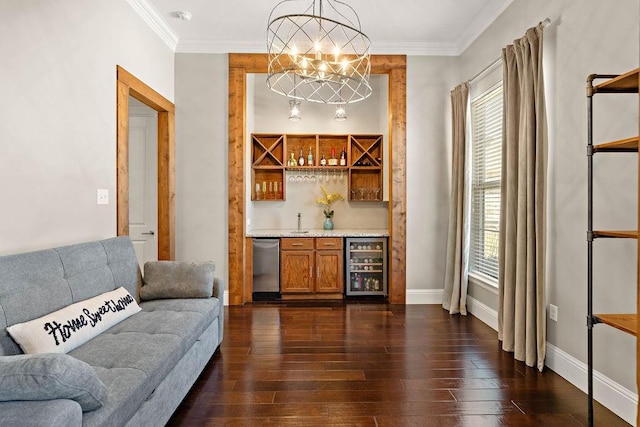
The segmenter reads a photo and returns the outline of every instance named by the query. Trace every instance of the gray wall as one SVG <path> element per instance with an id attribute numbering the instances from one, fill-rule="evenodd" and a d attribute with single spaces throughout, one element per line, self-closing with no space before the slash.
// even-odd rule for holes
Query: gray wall
<path id="1" fill-rule="evenodd" d="M 460 58 L 461 78 L 467 79 L 498 58 L 502 47 L 523 35 L 526 29 L 549 17 L 553 24 L 545 30 L 544 58 L 549 129 L 547 282 L 547 302 L 559 306 L 558 322 L 548 321 L 548 342 L 581 361 L 586 362 L 586 142 L 586 110 L 585 81 L 589 73 L 621 73 L 638 67 L 639 35 L 639 6 L 637 0 L 617 0 L 614 5 L 596 0 L 573 1 L 569 0 L 515 0 L 511 5 Z M 613 155 L 596 155 L 595 206 L 595 226 L 599 228 L 636 229 L 637 156 Z M 595 306 L 597 312 L 635 312 L 636 242 L 596 241 Z M 597 370 L 630 390 L 635 391 L 635 376 L 630 374 L 629 367 L 635 366 L 635 338 L 608 327 L 600 326 L 595 329 L 595 366 Z M 637 135 L 638 129 L 637 95 L 600 95 L 595 98 L 595 139 L 604 141 Z M 469 292 L 490 307 L 496 307 L 495 295 L 473 287 Z"/>
<path id="2" fill-rule="evenodd" d="M 459 82 L 456 57 L 422 57 L 410 56 L 407 60 L 407 221 L 406 279 L 408 294 L 407 299 L 410 303 L 412 299 L 410 290 L 423 290 L 442 289 L 443 284 L 449 207 L 451 149 L 450 100 L 450 90 Z"/>
<path id="3" fill-rule="evenodd" d="M 173 100 L 174 80 L 174 54 L 141 19 L 125 0 L 63 1 L 31 0 L 27 2 L 0 0 L 0 37 L 2 49 L 2 62 L 0 69 L 0 204 L 0 254 L 7 254 L 114 236 L 116 232 L 115 180 L 116 130 L 116 65 L 120 65 L 155 89 L 169 100 Z M 96 205 L 97 188 L 109 189 L 110 205 Z"/>
<path id="4" fill-rule="evenodd" d="M 227 232 L 228 169 L 227 88 L 227 55 L 195 55 L 177 54 L 175 63 L 176 113 L 176 258 L 180 260 L 199 261 L 210 260 L 216 262 L 216 276 L 227 282 L 228 251 Z"/>

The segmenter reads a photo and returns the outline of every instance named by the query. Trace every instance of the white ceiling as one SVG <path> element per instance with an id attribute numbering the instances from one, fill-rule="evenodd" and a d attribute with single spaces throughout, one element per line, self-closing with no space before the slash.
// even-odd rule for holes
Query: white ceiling
<path id="1" fill-rule="evenodd" d="M 459 55 L 496 19 L 513 0 L 342 0 L 358 12 L 363 32 L 371 39 L 373 54 L 444 55 Z M 280 0 L 127 0 L 131 5 L 175 52 L 238 53 L 266 53 L 266 30 L 269 13 Z M 192 15 L 190 22 L 177 18 L 178 11 L 189 11 Z M 301 5 L 309 5 L 309 1 L 301 1 Z"/>

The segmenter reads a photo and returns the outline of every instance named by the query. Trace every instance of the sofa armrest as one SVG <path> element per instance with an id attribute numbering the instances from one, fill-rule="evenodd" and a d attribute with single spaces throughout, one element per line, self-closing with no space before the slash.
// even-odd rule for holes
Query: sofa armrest
<path id="1" fill-rule="evenodd" d="M 225 288 L 223 279 L 215 278 L 214 280 L 213 297 L 218 298 L 220 306 L 219 307 L 220 312 L 219 319 L 219 342 L 223 342 L 222 341 L 224 334 L 224 316 L 225 318 L 224 311 L 224 294 Z"/>
<path id="2" fill-rule="evenodd" d="M 43 426 L 60 427 L 78 427 L 82 426 L 82 410 L 79 404 L 73 400 L 61 399 L 56 400 L 38 401 L 14 401 L 0 402 L 0 423 L 3 425 L 21 427 L 39 427 Z"/>
<path id="3" fill-rule="evenodd" d="M 144 268 L 143 284 L 140 290 L 140 299 L 147 300 L 170 298 L 208 298 L 213 295 L 215 266 L 213 262 L 206 262 L 194 263 L 174 261 L 155 261 L 145 263 Z"/>

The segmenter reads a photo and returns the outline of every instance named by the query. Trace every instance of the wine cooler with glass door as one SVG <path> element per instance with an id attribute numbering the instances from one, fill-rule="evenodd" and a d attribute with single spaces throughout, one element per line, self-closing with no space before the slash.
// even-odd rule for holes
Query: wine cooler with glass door
<path id="1" fill-rule="evenodd" d="M 347 296 L 387 296 L 387 238 L 382 237 L 380 238 L 346 238 L 346 245 L 346 292 Z"/>

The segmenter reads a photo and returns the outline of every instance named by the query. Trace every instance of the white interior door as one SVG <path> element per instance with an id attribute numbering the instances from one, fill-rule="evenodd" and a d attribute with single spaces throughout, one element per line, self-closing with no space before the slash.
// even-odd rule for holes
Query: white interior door
<path id="1" fill-rule="evenodd" d="M 158 255 L 157 234 L 157 112 L 137 101 L 132 103 L 130 98 L 129 129 L 129 232 L 141 269 L 145 262 L 156 260 Z"/>

